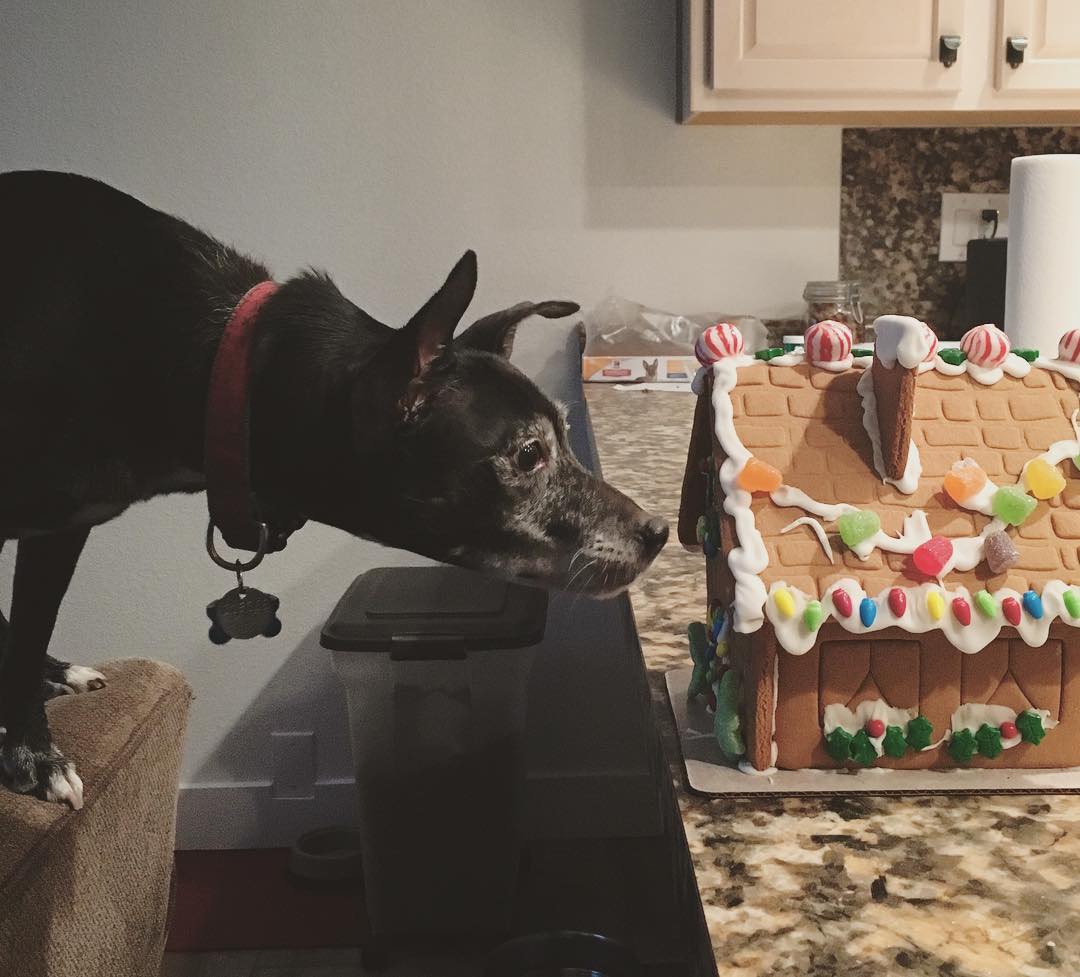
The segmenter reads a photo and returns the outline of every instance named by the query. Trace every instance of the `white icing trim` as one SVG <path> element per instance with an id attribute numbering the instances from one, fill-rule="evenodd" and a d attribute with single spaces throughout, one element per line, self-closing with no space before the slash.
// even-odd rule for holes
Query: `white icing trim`
<path id="1" fill-rule="evenodd" d="M 987 618 L 977 609 L 970 591 L 963 585 L 950 590 L 934 582 L 898 588 L 904 592 L 907 606 L 902 617 L 895 616 L 888 602 L 889 587 L 872 596 L 876 606 L 876 616 L 869 628 L 862 625 L 860 615 L 860 602 L 869 595 L 855 578 L 844 578 L 829 586 L 820 600 L 823 613 L 822 627 L 830 619 L 852 634 L 869 634 L 891 627 L 898 627 L 909 633 L 919 634 L 934 630 L 941 631 L 952 644 L 964 653 L 976 653 L 996 638 L 1003 628 L 1012 628 L 1004 618 L 1000 605 L 1003 598 L 1012 597 L 1022 604 L 1022 594 L 1010 588 L 1004 588 L 992 593 L 998 610 L 993 618 Z M 800 655 L 810 650 L 818 639 L 820 628 L 812 631 L 806 628 L 802 618 L 807 603 L 813 599 L 781 580 L 770 587 L 765 612 L 780 644 L 789 653 Z M 1056 619 L 1073 627 L 1080 627 L 1080 618 L 1072 618 L 1065 609 L 1062 595 L 1072 587 L 1061 581 L 1049 581 L 1042 590 L 1043 618 L 1036 619 L 1023 610 L 1016 634 L 1030 646 L 1039 647 L 1046 643 L 1051 625 Z M 832 601 L 833 590 L 845 589 L 852 600 L 852 613 L 847 619 L 838 614 Z M 782 588 L 792 595 L 795 610 L 791 617 L 785 617 L 776 606 L 774 594 Z M 956 619 L 951 606 L 953 598 L 964 598 L 971 609 L 971 622 L 965 626 Z M 944 614 L 936 622 L 930 615 L 926 597 L 935 590 L 944 600 Z"/>
<path id="2" fill-rule="evenodd" d="M 952 715 L 949 738 L 958 730 L 965 729 L 975 735 L 983 724 L 997 727 L 1006 722 L 1015 722 L 1019 714 L 1011 708 L 1002 705 L 978 703 L 962 704 Z M 1023 711 L 1037 714 L 1041 719 L 1044 730 L 1048 731 L 1058 725 L 1057 721 L 1053 720 L 1048 710 L 1031 708 Z M 1014 737 L 1002 738 L 1001 744 L 1004 749 L 1009 749 L 1020 744 L 1023 740 L 1020 734 Z"/>
<path id="3" fill-rule="evenodd" d="M 910 316 L 885 315 L 877 318 L 874 323 L 875 355 L 884 366 L 891 368 L 898 362 L 906 369 L 915 369 L 925 360 L 931 349 L 932 343 L 927 337 L 923 322 Z"/>
<path id="4" fill-rule="evenodd" d="M 835 556 L 827 537 L 823 526 L 814 518 L 810 516 L 803 516 L 795 520 L 780 530 L 780 534 L 785 534 L 798 527 L 804 525 L 808 526 L 815 534 L 830 563 L 835 563 Z"/>
<path id="5" fill-rule="evenodd" d="M 833 522 L 845 513 L 859 511 L 857 507 L 846 503 L 832 504 L 821 503 L 813 499 L 801 490 L 787 485 L 783 485 L 769 494 L 773 503 L 781 507 L 798 507 L 813 515 L 818 516 L 828 522 Z"/>
<path id="6" fill-rule="evenodd" d="M 712 403 L 715 435 L 727 457 L 720 468 L 719 479 L 726 512 L 733 517 L 739 545 L 727 553 L 727 561 L 735 583 L 732 627 L 739 633 L 752 633 L 763 625 L 763 609 L 766 599 L 766 588 L 759 575 L 768 567 L 768 553 L 751 509 L 751 494 L 737 486 L 737 476 L 751 455 L 741 442 L 735 429 L 730 392 L 737 383 L 737 368 L 748 360 L 754 362 L 752 357 L 733 357 L 716 362 L 713 367 Z"/>
<path id="7" fill-rule="evenodd" d="M 844 705 L 836 703 L 827 705 L 824 711 L 824 732 L 827 737 L 835 728 L 842 728 L 852 736 L 864 729 L 867 723 L 873 719 L 879 719 L 883 721 L 887 730 L 889 726 L 897 726 L 901 728 L 906 738 L 908 725 L 917 715 L 916 710 L 895 709 L 882 699 L 864 701 L 857 706 L 854 712 Z M 868 737 L 878 757 L 883 756 L 883 744 L 885 732 L 879 737 Z"/>
<path id="8" fill-rule="evenodd" d="M 909 442 L 909 448 L 904 472 L 900 479 L 895 480 L 887 477 L 885 473 L 880 434 L 877 421 L 876 402 L 872 373 L 868 370 L 862 374 L 857 383 L 856 388 L 862 398 L 863 414 L 863 425 L 871 441 L 875 470 L 884 483 L 890 484 L 903 494 L 912 494 L 917 488 L 922 469 L 918 448 L 913 441 Z"/>

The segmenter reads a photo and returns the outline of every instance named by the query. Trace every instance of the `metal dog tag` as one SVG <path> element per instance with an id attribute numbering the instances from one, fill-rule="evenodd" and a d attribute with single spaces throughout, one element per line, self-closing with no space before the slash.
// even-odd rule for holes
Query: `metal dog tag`
<path id="1" fill-rule="evenodd" d="M 282 624 L 276 613 L 281 603 L 277 597 L 244 585 L 241 580 L 241 584 L 207 606 L 207 614 L 212 623 L 209 632 L 209 639 L 216 644 L 224 644 L 231 639 L 249 639 L 257 636 L 274 637 L 282 630 Z"/>

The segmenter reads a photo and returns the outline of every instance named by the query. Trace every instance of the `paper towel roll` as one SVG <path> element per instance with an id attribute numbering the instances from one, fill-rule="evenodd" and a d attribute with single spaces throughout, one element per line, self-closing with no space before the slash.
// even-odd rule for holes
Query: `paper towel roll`
<path id="1" fill-rule="evenodd" d="M 1015 347 L 1040 349 L 1045 356 L 1056 357 L 1059 338 L 1067 331 L 1080 326 L 1080 155 L 1041 155 L 1014 159 L 1011 168 L 1005 314 L 1005 330 Z"/>

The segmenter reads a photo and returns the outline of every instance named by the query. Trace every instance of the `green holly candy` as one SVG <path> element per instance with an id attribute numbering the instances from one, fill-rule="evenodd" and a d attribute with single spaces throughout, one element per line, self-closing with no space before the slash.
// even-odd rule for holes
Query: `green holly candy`
<path id="1" fill-rule="evenodd" d="M 907 744 L 902 729 L 896 726 L 888 726 L 886 732 L 882 746 L 885 754 L 890 757 L 895 758 L 903 757 L 907 749 Z"/>
<path id="2" fill-rule="evenodd" d="M 950 754 L 958 763 L 964 764 L 969 763 L 976 751 L 977 745 L 975 736 L 968 729 L 961 729 L 954 733 L 948 747 Z"/>
<path id="3" fill-rule="evenodd" d="M 983 756 L 992 759 L 1000 755 L 1003 749 L 1000 728 L 983 723 L 976 733 L 975 738 L 979 753 Z"/>
<path id="4" fill-rule="evenodd" d="M 714 720 L 714 733 L 721 750 L 729 759 L 743 756 L 746 751 L 740 728 L 739 710 L 741 701 L 741 681 L 739 673 L 732 668 L 723 674 L 715 688 L 717 704 Z"/>
<path id="5" fill-rule="evenodd" d="M 991 505 L 994 516 L 1009 525 L 1019 526 L 1028 518 L 1037 506 L 1037 500 L 1028 494 L 1017 485 L 1000 486 L 992 497 Z"/>
<path id="6" fill-rule="evenodd" d="M 851 744 L 853 736 L 841 727 L 837 727 L 825 737 L 826 743 L 826 749 L 830 757 L 838 763 L 845 764 L 851 755 Z"/>
<path id="7" fill-rule="evenodd" d="M 966 355 L 962 350 L 954 348 L 949 348 L 945 349 L 939 349 L 937 355 L 945 362 L 955 366 L 959 365 L 965 361 Z"/>
<path id="8" fill-rule="evenodd" d="M 859 511 L 844 514 L 840 516 L 837 522 L 839 533 L 844 544 L 850 548 L 853 548 L 876 534 L 881 528 L 880 520 L 877 514 L 868 510 L 857 510 Z"/>
<path id="9" fill-rule="evenodd" d="M 1023 741 L 1037 746 L 1046 735 L 1041 716 L 1031 710 L 1020 713 L 1016 720 L 1016 725 Z"/>
<path id="10" fill-rule="evenodd" d="M 870 766 L 877 758 L 877 754 L 866 730 L 859 730 L 852 738 L 850 746 L 852 759 L 862 766 Z"/>
<path id="11" fill-rule="evenodd" d="M 929 720 L 923 716 L 919 716 L 909 722 L 907 734 L 907 743 L 913 751 L 921 751 L 930 745 L 933 731 L 933 727 Z"/>

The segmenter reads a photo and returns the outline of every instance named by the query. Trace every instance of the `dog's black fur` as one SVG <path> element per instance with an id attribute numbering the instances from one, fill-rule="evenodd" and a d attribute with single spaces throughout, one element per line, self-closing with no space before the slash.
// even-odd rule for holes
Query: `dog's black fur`
<path id="1" fill-rule="evenodd" d="M 244 292 L 270 275 L 266 268 L 191 226 L 97 181 L 57 172 L 0 173 L 0 447 L 0 540 L 19 539 L 10 627 L 0 615 L 0 724 L 6 727 L 0 778 L 16 790 L 79 806 L 82 788 L 73 767 L 52 745 L 42 701 L 49 695 L 95 688 L 101 675 L 46 656 L 56 616 L 89 531 L 135 502 L 168 492 L 202 490 L 206 397 L 211 366 L 225 323 Z M 314 519 L 353 533 L 454 563 L 592 593 L 611 593 L 627 585 L 664 546 L 668 526 L 580 467 L 569 450 L 563 413 L 507 361 L 517 323 L 531 315 L 560 317 L 578 310 L 571 302 L 524 303 L 484 318 L 450 341 L 475 291 L 475 256 L 468 251 L 442 287 L 402 329 L 387 328 L 347 300 L 326 276 L 312 271 L 286 281 L 260 312 L 256 336 L 251 411 L 252 481 L 262 515 Z"/>

